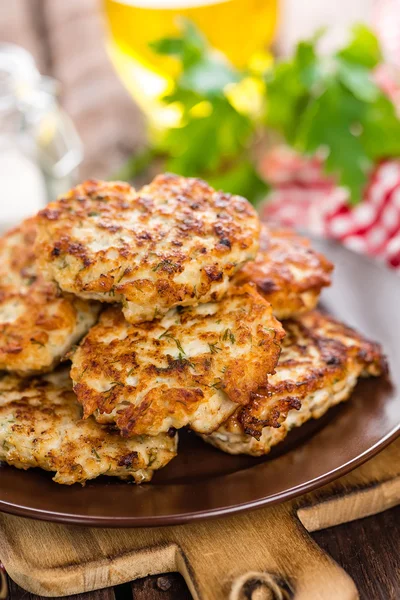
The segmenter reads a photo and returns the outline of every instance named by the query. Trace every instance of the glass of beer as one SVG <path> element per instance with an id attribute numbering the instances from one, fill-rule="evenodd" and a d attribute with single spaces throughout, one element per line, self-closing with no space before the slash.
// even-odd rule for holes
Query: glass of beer
<path id="1" fill-rule="evenodd" d="M 162 104 L 160 98 L 172 88 L 174 78 L 179 73 L 179 63 L 172 57 L 160 56 L 150 48 L 149 43 L 164 37 L 179 35 L 179 17 L 187 18 L 200 29 L 212 47 L 222 52 L 232 64 L 238 68 L 247 68 L 260 63 L 269 56 L 268 48 L 272 41 L 276 26 L 278 0 L 104 0 L 107 19 L 111 33 L 110 50 L 114 64 L 125 85 L 148 116 L 152 125 L 158 127 L 173 124 L 175 115 Z"/>

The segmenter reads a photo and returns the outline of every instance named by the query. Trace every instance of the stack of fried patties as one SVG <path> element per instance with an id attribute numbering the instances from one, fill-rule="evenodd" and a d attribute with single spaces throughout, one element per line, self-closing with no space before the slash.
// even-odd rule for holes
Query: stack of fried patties
<path id="1" fill-rule="evenodd" d="M 164 174 L 137 192 L 125 183 L 90 181 L 83 183 L 8 234 L 0 242 L 0 382 L 0 459 L 18 468 L 39 467 L 56 473 L 54 480 L 68 485 L 106 475 L 142 482 L 150 480 L 154 471 L 166 465 L 177 454 L 178 430 L 186 426 L 201 435 L 206 441 L 229 453 L 265 454 L 295 426 L 322 415 L 329 407 L 348 398 L 359 376 L 380 374 L 384 367 L 380 348 L 329 317 L 314 310 L 321 288 L 330 284 L 331 264 L 302 238 L 287 232 L 270 230 L 260 224 L 257 213 L 245 199 L 213 190 L 203 181 Z"/>

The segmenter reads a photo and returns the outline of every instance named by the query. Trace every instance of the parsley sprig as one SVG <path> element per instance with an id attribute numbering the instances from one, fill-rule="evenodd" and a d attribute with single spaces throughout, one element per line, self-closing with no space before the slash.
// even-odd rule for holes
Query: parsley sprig
<path id="1" fill-rule="evenodd" d="M 151 43 L 151 48 L 158 54 L 174 57 L 179 62 L 180 72 L 174 84 L 174 89 L 163 98 L 164 104 L 179 107 L 181 111 L 181 118 L 177 126 L 167 129 L 155 149 L 156 154 L 164 154 L 166 158 L 166 169 L 186 176 L 201 176 L 216 188 L 244 195 L 254 200 L 268 189 L 265 183 L 261 181 L 249 156 L 249 148 L 256 133 L 258 122 L 253 115 L 237 110 L 228 91 L 246 78 L 248 74 L 235 69 L 221 53 L 214 50 L 194 24 L 185 19 L 181 19 L 181 35 L 174 37 L 162 38 Z"/>
<path id="2" fill-rule="evenodd" d="M 159 39 L 151 43 L 152 50 L 161 55 L 173 57 L 178 61 L 179 71 L 172 90 L 162 100 L 168 106 L 179 109 L 181 117 L 177 125 L 167 129 L 151 148 L 131 159 L 121 178 L 133 177 L 155 157 L 164 157 L 165 169 L 186 176 L 198 176 L 204 178 L 215 188 L 244 195 L 254 202 L 265 195 L 267 188 L 258 175 L 251 149 L 267 130 L 276 130 L 286 142 L 301 154 L 322 156 L 325 172 L 334 175 L 338 184 L 348 187 L 353 205 L 360 201 L 373 165 L 381 159 L 400 155 L 400 122 L 392 102 L 379 87 L 373 77 L 374 71 L 383 58 L 375 35 L 364 24 L 354 27 L 349 43 L 337 51 L 327 55 L 321 55 L 318 50 L 321 31 L 310 40 L 300 42 L 292 58 L 277 62 L 264 74 L 236 70 L 221 53 L 214 50 L 196 27 L 189 20 L 182 20 L 181 35 Z M 257 83 L 260 96 L 257 111 L 239 109 L 232 92 L 250 80 Z"/>
<path id="3" fill-rule="evenodd" d="M 339 184 L 347 187 L 350 191 L 351 202 L 355 204 L 361 200 L 363 190 L 373 163 L 385 157 L 400 155 L 400 123 L 392 103 L 373 80 L 373 70 L 382 59 L 377 39 L 369 29 L 361 24 L 353 28 L 351 41 L 345 47 L 330 55 L 320 56 L 316 50 L 321 33 L 310 40 L 299 43 L 292 59 L 278 63 L 266 74 L 267 98 L 265 125 L 279 131 L 290 145 L 301 153 L 312 154 L 322 150 L 325 155 L 324 166 L 326 172 L 335 175 Z"/>

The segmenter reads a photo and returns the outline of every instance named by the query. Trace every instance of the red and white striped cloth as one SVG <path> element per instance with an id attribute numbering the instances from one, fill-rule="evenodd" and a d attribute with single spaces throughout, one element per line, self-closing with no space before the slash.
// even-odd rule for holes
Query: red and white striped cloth
<path id="1" fill-rule="evenodd" d="M 353 249 L 379 258 L 400 271 L 400 159 L 387 160 L 379 164 L 371 175 L 361 203 L 354 207 L 349 204 L 347 191 L 337 186 L 334 179 L 323 174 L 322 159 L 317 157 L 309 158 L 301 156 L 285 146 L 278 146 L 262 158 L 259 168 L 261 175 L 273 186 L 273 190 L 261 210 L 263 216 L 280 224 L 336 239 Z M 373 10 L 372 25 L 380 42 L 385 62 L 374 72 L 375 79 L 382 89 L 392 100 L 400 113 L 400 0 L 375 0 Z"/>
<path id="2" fill-rule="evenodd" d="M 353 208 L 348 204 L 348 191 L 337 186 L 333 178 L 326 177 L 322 171 L 322 160 L 317 157 L 306 158 L 285 147 L 280 146 L 268 153 L 260 163 L 260 173 L 273 185 L 274 190 L 260 209 L 263 217 L 285 226 L 292 227 L 336 239 L 354 250 L 378 257 L 393 267 L 400 267 L 400 159 L 384 161 L 377 166 L 371 176 L 362 202 Z"/>

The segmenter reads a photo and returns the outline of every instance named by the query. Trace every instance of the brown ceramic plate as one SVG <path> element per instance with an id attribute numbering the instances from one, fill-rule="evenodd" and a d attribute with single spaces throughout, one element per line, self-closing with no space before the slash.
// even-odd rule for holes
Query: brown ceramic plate
<path id="1" fill-rule="evenodd" d="M 180 455 L 155 476 L 153 483 L 137 486 L 102 478 L 83 487 L 76 485 L 68 487 L 52 483 L 50 474 L 35 470 L 25 472 L 5 466 L 0 467 L 0 510 L 24 516 L 54 521 L 112 527 L 164 525 L 223 515 L 283 501 L 322 485 L 353 469 L 383 448 L 400 433 L 400 278 L 395 274 L 339 246 L 325 242 L 316 242 L 316 246 L 332 260 L 336 267 L 334 285 L 323 294 L 323 305 L 329 312 L 357 328 L 366 335 L 381 342 L 388 356 L 391 382 L 382 378 L 361 381 L 350 401 L 330 411 L 323 419 L 309 423 L 292 433 L 285 442 L 264 459 L 227 455 L 205 444 L 192 433 L 181 433 Z"/>

